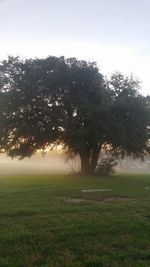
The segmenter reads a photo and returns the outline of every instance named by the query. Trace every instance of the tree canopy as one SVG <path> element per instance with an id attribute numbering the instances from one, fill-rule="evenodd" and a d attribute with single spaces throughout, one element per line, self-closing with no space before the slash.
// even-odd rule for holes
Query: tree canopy
<path id="1" fill-rule="evenodd" d="M 150 112 L 149 97 L 142 96 L 139 92 L 139 83 L 132 76 L 127 77 L 119 73 L 115 73 L 108 79 L 103 76 L 99 71 L 96 63 L 79 60 L 75 58 L 54 57 L 50 56 L 44 59 L 29 59 L 23 60 L 18 57 L 9 57 L 7 60 L 0 62 L 0 149 L 5 151 L 9 156 L 23 158 L 32 155 L 38 149 L 43 149 L 48 146 L 61 143 L 67 149 L 73 153 L 79 155 L 81 160 L 81 169 L 82 173 L 87 174 L 94 172 L 96 168 L 99 154 L 102 149 L 109 149 L 114 153 L 123 155 L 127 154 L 131 154 L 135 156 L 143 156 L 149 152 L 149 145 L 150 133 L 149 129 L 150 121 Z"/>

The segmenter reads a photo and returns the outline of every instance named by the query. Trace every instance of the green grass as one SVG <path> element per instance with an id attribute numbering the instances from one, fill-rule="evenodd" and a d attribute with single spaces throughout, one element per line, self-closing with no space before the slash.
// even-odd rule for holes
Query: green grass
<path id="1" fill-rule="evenodd" d="M 62 267 L 150 267 L 150 189 L 146 191 L 145 187 L 150 187 L 150 175 L 119 175 L 103 178 L 90 177 L 92 178 L 61 176 L 17 176 L 13 177 L 5 176 L 0 176 L 0 267 Z M 112 191 L 106 192 L 82 193 L 80 189 L 91 189 L 111 187 Z M 82 199 L 82 202 L 67 202 L 71 199 Z"/>

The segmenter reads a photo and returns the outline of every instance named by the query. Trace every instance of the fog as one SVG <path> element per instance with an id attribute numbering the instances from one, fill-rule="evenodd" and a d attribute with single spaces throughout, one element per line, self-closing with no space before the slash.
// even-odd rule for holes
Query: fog
<path id="1" fill-rule="evenodd" d="M 150 173 L 150 157 L 146 157 L 144 160 L 144 161 L 140 159 L 135 159 L 134 161 L 132 157 L 127 157 L 122 160 L 119 160 L 118 162 L 118 166 L 116 168 L 117 171 L 125 172 L 142 173 Z"/>
<path id="2" fill-rule="evenodd" d="M 44 155 L 43 157 L 41 153 L 38 153 L 34 155 L 30 158 L 26 158 L 22 160 L 16 159 L 12 159 L 3 154 L 0 154 L 0 173 L 1 175 L 6 174 L 40 174 L 45 173 L 43 174 L 50 173 L 67 173 L 71 172 L 71 167 L 69 162 L 66 162 L 66 158 L 64 154 L 63 153 L 53 152 L 49 152 Z"/>
<path id="3" fill-rule="evenodd" d="M 63 152 L 47 152 L 43 157 L 41 153 L 36 154 L 30 158 L 27 158 L 22 160 L 16 159 L 12 159 L 4 154 L 0 154 L 0 175 L 5 175 L 26 174 L 49 174 L 47 173 L 56 174 L 66 174 L 74 172 L 79 170 L 80 166 L 80 162 L 78 158 L 76 157 L 75 159 L 67 161 L 66 156 Z M 140 160 L 134 160 L 130 157 L 118 161 L 118 164 L 115 170 L 121 172 L 150 173 L 150 158 L 146 158 L 144 162 Z"/>

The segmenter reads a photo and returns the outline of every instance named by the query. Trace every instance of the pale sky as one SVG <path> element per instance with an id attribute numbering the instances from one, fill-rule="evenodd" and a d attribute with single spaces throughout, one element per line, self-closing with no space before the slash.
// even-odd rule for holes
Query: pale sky
<path id="1" fill-rule="evenodd" d="M 115 71 L 121 71 L 128 74 L 133 73 L 142 83 L 142 94 L 150 94 L 150 81 L 149 77 L 150 65 L 150 0 L 0 0 L 0 59 L 4 59 L 8 55 L 19 55 L 25 57 L 45 57 L 49 55 L 72 57 L 93 61 L 97 61 L 101 71 L 105 75 L 112 73 Z"/>

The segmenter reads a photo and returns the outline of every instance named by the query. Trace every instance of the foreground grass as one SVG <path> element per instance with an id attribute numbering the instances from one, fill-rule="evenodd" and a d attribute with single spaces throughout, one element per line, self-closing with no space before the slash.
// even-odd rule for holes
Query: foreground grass
<path id="1" fill-rule="evenodd" d="M 5 267 L 30 267 L 34 266 L 49 267 L 134 267 L 150 267 L 150 189 L 145 189 L 145 187 L 150 187 L 150 175 L 118 175 L 106 178 L 84 178 L 64 176 L 38 176 L 32 176 L 0 177 L 0 266 Z M 110 188 L 112 191 L 104 192 L 82 193 L 80 189 L 90 189 Z"/>

